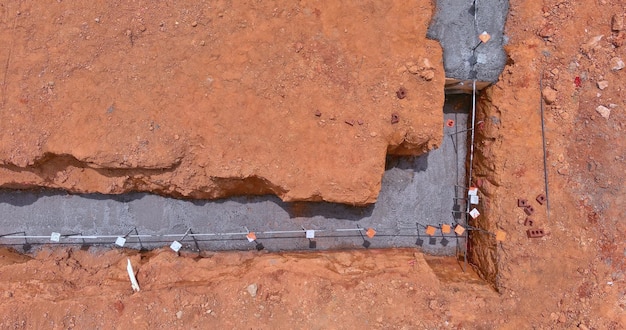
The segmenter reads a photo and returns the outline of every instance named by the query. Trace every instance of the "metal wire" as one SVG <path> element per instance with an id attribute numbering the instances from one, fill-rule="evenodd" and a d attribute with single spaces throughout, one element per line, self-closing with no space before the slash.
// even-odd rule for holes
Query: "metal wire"
<path id="1" fill-rule="evenodd" d="M 96 240 L 109 239 L 113 240 L 122 237 L 129 239 L 156 239 L 179 238 L 181 241 L 188 237 L 192 238 L 213 237 L 217 238 L 238 236 L 243 237 L 250 233 L 246 231 L 238 232 L 212 233 L 192 233 L 189 228 L 187 233 L 183 234 L 182 239 L 180 233 L 176 234 L 149 234 L 103 235 L 61 234 L 59 239 L 68 240 Z M 336 233 L 357 232 L 362 233 L 369 228 L 353 228 L 325 229 L 313 230 L 317 233 L 326 233 L 331 235 L 321 235 L 315 237 L 340 237 L 340 235 L 332 235 L 333 232 Z M 306 234 L 306 230 L 284 230 L 280 231 L 274 230 L 255 232 L 256 235 L 268 236 L 263 239 L 283 238 L 287 237 L 270 237 L 274 235 L 297 234 Z M 17 235 L 20 233 L 12 233 L 10 234 L 0 235 L 0 240 L 5 239 L 17 239 L 24 240 L 28 239 L 45 240 L 50 240 L 51 235 Z M 416 234 L 405 234 L 397 233 L 397 230 L 391 230 L 379 229 L 375 236 L 384 237 L 401 237 L 416 236 Z M 468 231 L 480 231 L 490 233 L 483 229 L 470 226 L 461 226 Z M 419 225 L 425 228 L 430 226 L 441 230 L 441 225 Z M 452 238 L 458 235 L 442 235 L 442 237 Z M 390 234 L 384 234 L 390 231 L 395 231 L 396 233 Z M 289 238 L 298 238 L 301 236 L 289 236 Z M 420 235 L 418 226 L 418 231 L 417 235 Z"/>

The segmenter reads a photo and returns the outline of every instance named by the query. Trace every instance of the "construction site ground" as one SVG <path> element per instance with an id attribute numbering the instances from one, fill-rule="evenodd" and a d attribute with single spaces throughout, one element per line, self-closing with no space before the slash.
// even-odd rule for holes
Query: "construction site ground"
<path id="1" fill-rule="evenodd" d="M 167 249 L 141 254 L 132 250 L 73 249 L 45 247 L 31 255 L 22 255 L 3 249 L 0 255 L 0 328 L 81 328 L 101 329 L 122 328 L 277 328 L 348 329 L 365 328 L 398 329 L 626 329 L 626 258 L 625 189 L 626 121 L 623 85 L 626 87 L 624 2 L 615 0 L 560 0 L 526 1 L 511 0 L 505 35 L 510 39 L 506 48 L 509 60 L 498 82 L 481 95 L 480 130 L 476 146 L 478 159 L 475 179 L 484 200 L 481 211 L 488 227 L 506 231 L 507 239 L 501 243 L 484 239 L 482 248 L 491 247 L 494 257 L 474 260 L 487 282 L 470 272 L 462 273 L 457 259 L 425 256 L 413 249 L 397 249 L 299 253 L 230 252 L 176 255 Z M 541 121 L 541 97 L 545 99 L 546 142 L 550 211 L 534 202 L 536 195 L 545 193 Z M 525 213 L 517 205 L 517 198 L 527 198 L 535 205 L 534 228 L 543 228 L 547 236 L 528 239 Z M 141 291 L 133 294 L 126 270 L 127 257 L 135 267 Z"/>

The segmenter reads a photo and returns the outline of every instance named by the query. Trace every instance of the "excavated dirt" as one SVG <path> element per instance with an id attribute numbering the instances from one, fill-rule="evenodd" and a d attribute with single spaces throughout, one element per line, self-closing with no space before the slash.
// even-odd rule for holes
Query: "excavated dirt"
<path id="1" fill-rule="evenodd" d="M 497 84 L 482 94 L 478 115 L 475 174 L 472 182 L 480 188 L 482 214 L 474 224 L 490 230 L 503 229 L 508 239 L 498 244 L 488 235 L 472 235 L 471 260 L 487 282 L 480 282 L 470 275 L 462 276 L 455 260 L 427 258 L 410 250 L 331 252 L 302 254 L 220 253 L 204 258 L 176 257 L 169 251 L 158 251 L 142 257 L 131 251 L 73 251 L 44 249 L 30 258 L 3 251 L 0 275 L 4 298 L 0 304 L 2 328 L 153 328 L 160 327 L 279 328 L 528 329 L 626 329 L 626 249 L 624 161 L 626 154 L 624 99 L 625 69 L 612 69 L 626 58 L 623 19 L 626 9 L 621 1 L 513 0 L 506 28 L 508 63 Z M 545 193 L 540 108 L 543 88 L 545 107 L 550 210 L 534 201 L 537 195 Z M 517 205 L 517 198 L 527 198 L 535 208 L 533 228 L 543 228 L 547 235 L 541 238 L 528 239 L 525 213 Z M 124 267 L 128 256 L 135 266 L 142 291 L 133 295 Z"/>
<path id="2" fill-rule="evenodd" d="M 440 44 L 424 37 L 433 9 L 431 1 L 403 2 L 313 2 L 271 1 L 236 5 L 229 1 L 157 3 L 94 1 L 86 5 L 60 1 L 47 4 L 10 2 L 0 6 L 2 82 L 0 129 L 0 186 L 11 188 L 47 187 L 79 192 L 116 194 L 132 191 L 148 191 L 171 196 L 208 199 L 245 194 L 275 194 L 287 201 L 327 201 L 361 205 L 376 202 L 387 153 L 417 155 L 441 145 L 444 74 Z"/>

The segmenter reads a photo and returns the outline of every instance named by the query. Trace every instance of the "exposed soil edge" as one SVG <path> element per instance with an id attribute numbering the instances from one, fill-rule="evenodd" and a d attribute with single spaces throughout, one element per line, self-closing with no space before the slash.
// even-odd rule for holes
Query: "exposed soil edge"
<path id="1" fill-rule="evenodd" d="M 492 232 L 496 232 L 496 214 L 490 206 L 497 193 L 496 188 L 500 185 L 496 170 L 497 159 L 495 159 L 492 151 L 501 145 L 501 136 L 495 123 L 499 123 L 500 117 L 497 109 L 492 106 L 492 86 L 481 91 L 476 104 L 476 122 L 484 121 L 475 129 L 474 158 L 474 179 L 470 178 L 470 183 L 478 188 L 481 199 L 480 205 L 475 205 L 481 215 L 475 219 L 470 219 L 470 225 Z M 470 249 L 468 249 L 468 256 L 471 262 L 476 268 L 477 272 L 482 278 L 498 288 L 498 278 L 497 245 L 493 235 L 482 232 L 474 231 L 470 235 Z"/>

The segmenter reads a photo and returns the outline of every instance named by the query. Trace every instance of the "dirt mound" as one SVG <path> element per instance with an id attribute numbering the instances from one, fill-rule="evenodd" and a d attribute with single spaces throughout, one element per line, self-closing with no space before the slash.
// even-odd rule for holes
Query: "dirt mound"
<path id="1" fill-rule="evenodd" d="M 498 296 L 473 273 L 460 274 L 457 263 L 451 258 L 426 257 L 411 250 L 376 250 L 349 252 L 268 254 L 255 252 L 209 254 L 204 258 L 178 257 L 168 249 L 140 255 L 133 251 L 87 251 L 64 249 L 44 249 L 30 258 L 16 255 L 0 248 L 0 288 L 4 294 L 0 306 L 0 325 L 4 328 L 63 328 L 102 329 L 135 327 L 140 329 L 160 327 L 177 328 L 228 328 L 251 327 L 261 329 L 283 329 L 294 323 L 307 328 L 354 328 L 364 324 L 378 328 L 440 328 L 443 319 L 450 323 L 479 324 L 486 302 Z M 133 294 L 127 272 L 127 260 L 131 261 L 141 290 Z M 469 291 L 475 299 L 458 299 Z"/>
<path id="2" fill-rule="evenodd" d="M 288 201 L 321 200 L 353 204 L 374 203 L 380 187 L 386 153 L 421 154 L 441 144 L 444 75 L 439 44 L 424 37 L 433 10 L 431 1 L 370 3 L 330 1 L 322 5 L 294 4 L 290 1 L 236 5 L 227 2 L 210 5 L 181 0 L 173 7 L 166 3 L 124 4 L 96 1 L 86 6 L 60 1 L 48 5 L 11 3 L 0 7 L 0 44 L 0 61 L 4 63 L 0 119 L 0 185 L 11 188 L 44 186 L 78 192 L 124 193 L 130 191 L 146 191 L 175 196 L 197 198 L 217 198 L 235 194 L 275 194 Z"/>

